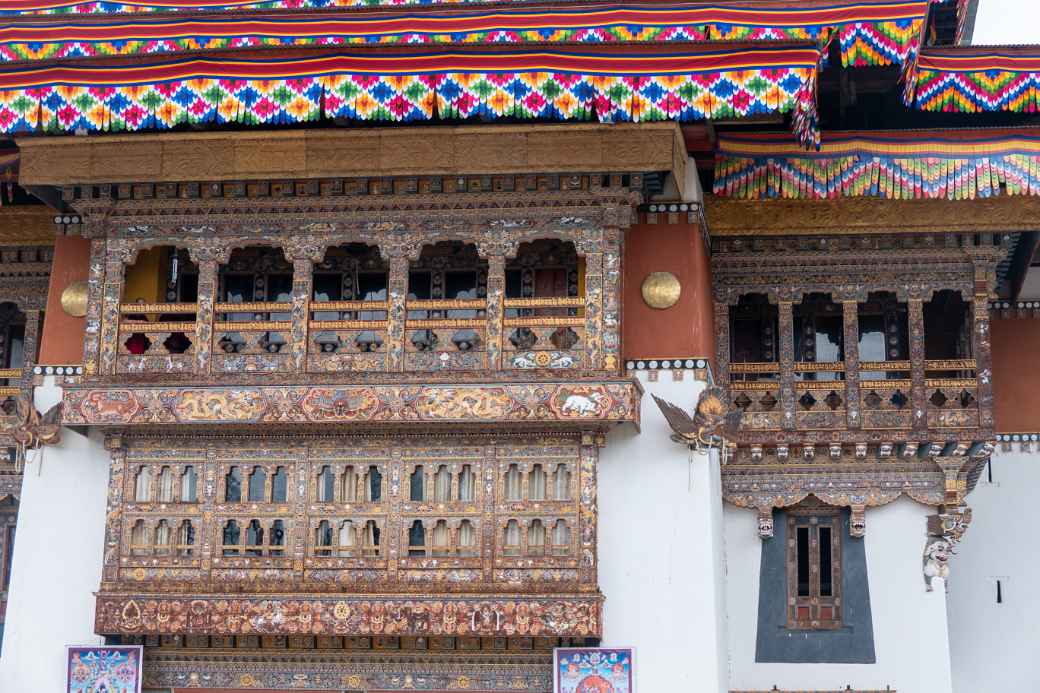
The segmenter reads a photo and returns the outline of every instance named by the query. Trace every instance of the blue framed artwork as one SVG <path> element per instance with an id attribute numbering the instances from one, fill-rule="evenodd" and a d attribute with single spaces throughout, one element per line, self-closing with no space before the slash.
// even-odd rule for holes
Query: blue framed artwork
<path id="1" fill-rule="evenodd" d="M 142 681 L 142 660 L 143 646 L 68 646 L 67 651 L 67 686 L 66 693 L 141 693 Z"/>
<path id="2" fill-rule="evenodd" d="M 634 693 L 634 648 L 559 648 L 554 651 L 554 693 Z"/>

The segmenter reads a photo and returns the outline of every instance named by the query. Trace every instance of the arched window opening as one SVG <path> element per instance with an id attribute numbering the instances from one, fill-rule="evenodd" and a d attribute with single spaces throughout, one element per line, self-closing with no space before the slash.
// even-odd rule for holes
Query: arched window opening
<path id="1" fill-rule="evenodd" d="M 248 500 L 252 502 L 262 502 L 266 500 L 266 481 L 267 477 L 266 472 L 263 467 L 255 466 L 250 474 L 248 482 Z"/>
<path id="2" fill-rule="evenodd" d="M 732 363 L 777 363 L 779 359 L 779 315 L 777 306 L 769 302 L 767 296 L 760 294 L 748 294 L 740 297 L 737 305 L 730 307 L 730 354 Z M 739 374 L 743 379 L 750 380 L 778 379 L 778 372 L 759 374 L 753 373 Z"/>
<path id="3" fill-rule="evenodd" d="M 193 555 L 193 549 L 195 542 L 195 530 L 194 526 L 190 520 L 183 520 L 178 531 L 177 544 L 178 554 L 185 557 Z"/>
<path id="4" fill-rule="evenodd" d="M 410 265 L 408 285 L 408 319 L 473 319 L 483 316 L 484 310 L 480 306 L 445 309 L 425 307 L 421 302 L 431 300 L 484 301 L 487 294 L 487 261 L 479 256 L 475 245 L 458 241 L 443 241 L 422 247 L 420 258 Z M 418 352 L 433 351 L 450 343 L 461 352 L 478 348 L 482 337 L 474 330 L 464 328 L 455 330 L 445 329 L 443 336 L 432 329 L 411 330 L 409 340 Z"/>
<path id="5" fill-rule="evenodd" d="M 281 248 L 260 246 L 233 249 L 228 263 L 218 268 L 218 294 L 221 304 L 279 303 L 286 307 L 248 310 L 237 312 L 230 305 L 226 310 L 217 310 L 217 320 L 223 322 L 283 322 L 291 320 L 290 307 L 292 301 L 293 271 Z M 239 331 L 225 331 L 216 336 L 218 345 L 225 354 L 248 353 L 280 353 L 289 341 L 288 331 L 249 331 L 244 328 Z"/>
<path id="6" fill-rule="evenodd" d="M 844 361 L 844 345 L 843 314 L 842 306 L 831 299 L 830 294 L 810 293 L 804 297 L 803 301 L 793 307 L 793 329 L 795 357 L 797 361 L 808 363 L 837 363 Z M 844 378 L 840 372 L 801 372 L 801 378 L 807 380 L 836 380 Z"/>
<path id="7" fill-rule="evenodd" d="M 584 294 L 584 259 L 578 256 L 573 242 L 556 239 L 541 239 L 519 244 L 516 257 L 506 261 L 506 299 L 578 298 Z M 505 314 L 507 318 L 535 316 L 580 316 L 583 309 L 577 306 L 565 307 L 507 307 Z"/>
<path id="8" fill-rule="evenodd" d="M 944 290 L 935 293 L 930 301 L 925 302 L 923 309 L 925 346 L 925 360 L 946 360 L 967 359 L 972 358 L 971 305 L 962 298 L 960 293 L 952 290 Z"/>
<path id="9" fill-rule="evenodd" d="M 476 480 L 471 465 L 464 465 L 461 470 L 459 478 L 459 500 L 465 502 L 471 502 L 475 500 L 475 486 Z"/>
<path id="10" fill-rule="evenodd" d="M 477 555 L 477 534 L 472 522 L 468 519 L 462 521 L 459 527 L 458 552 L 460 556 L 473 556 Z"/>
<path id="11" fill-rule="evenodd" d="M 518 467 L 515 463 L 509 466 L 505 476 L 505 497 L 507 501 L 516 502 L 522 500 L 521 483 L 521 475 Z"/>
<path id="12" fill-rule="evenodd" d="M 451 494 L 452 476 L 446 465 L 441 465 L 436 473 L 434 481 L 434 501 L 442 503 L 451 501 Z"/>
<path id="13" fill-rule="evenodd" d="M 380 552 L 380 547 L 381 531 L 375 520 L 370 520 L 365 523 L 363 552 L 365 556 L 372 557 L 378 556 Z"/>
<path id="14" fill-rule="evenodd" d="M 521 551 L 521 530 L 518 520 L 513 519 L 508 521 L 504 531 L 503 544 L 503 554 L 506 556 L 519 556 Z"/>
<path id="15" fill-rule="evenodd" d="M 349 520 L 345 520 L 340 525 L 338 532 L 338 543 L 339 549 L 338 556 L 345 557 L 354 555 L 354 551 L 356 546 L 356 532 L 354 523 Z"/>
<path id="16" fill-rule="evenodd" d="M 333 544 L 333 534 L 331 524 L 326 520 L 322 520 L 318 525 L 315 531 L 315 556 L 331 556 L 332 552 L 331 548 Z"/>
<path id="17" fill-rule="evenodd" d="M 858 330 L 859 334 L 858 351 L 860 364 L 883 362 L 904 361 L 909 360 L 909 340 L 908 311 L 906 303 L 900 303 L 893 292 L 870 292 L 867 302 L 858 304 Z M 881 371 L 861 369 L 859 376 L 861 380 L 901 379 L 906 377 L 906 371 Z"/>
<path id="18" fill-rule="evenodd" d="M 546 475 L 541 464 L 535 464 L 529 474 L 528 485 L 528 492 L 529 500 L 534 501 L 543 501 L 546 497 Z"/>
<path id="19" fill-rule="evenodd" d="M 313 290 L 312 319 L 316 321 L 348 321 L 385 322 L 387 318 L 386 303 L 388 296 L 388 267 L 378 248 L 357 242 L 328 248 L 322 261 L 315 264 L 313 272 Z M 381 329 L 364 329 L 355 333 L 337 330 L 320 330 L 312 338 L 321 353 L 348 352 L 376 352 L 382 348 L 386 332 Z M 335 305 L 351 301 L 352 305 Z"/>
<path id="20" fill-rule="evenodd" d="M 553 482 L 554 490 L 554 499 L 558 501 L 567 501 L 571 499 L 570 493 L 571 481 L 571 472 L 566 464 L 559 464 L 556 469 Z"/>
<path id="21" fill-rule="evenodd" d="M 360 500 L 359 495 L 358 477 L 353 466 L 347 466 L 344 470 L 341 479 L 341 487 L 340 491 L 341 497 L 341 501 L 345 503 L 352 503 Z"/>
<path id="22" fill-rule="evenodd" d="M 197 502 L 197 479 L 195 465 L 188 465 L 184 467 L 181 477 L 180 500 L 186 503 L 193 503 Z"/>
<path id="23" fill-rule="evenodd" d="M 408 556 L 426 556 L 426 531 L 423 522 L 419 520 L 415 520 L 410 527 L 408 533 Z"/>
<path id="24" fill-rule="evenodd" d="M 540 519 L 535 519 L 530 524 L 528 530 L 528 554 L 534 556 L 542 556 L 545 554 L 546 532 L 544 526 Z"/>
<path id="25" fill-rule="evenodd" d="M 225 477 L 225 502 L 241 502 L 242 478 L 240 469 L 236 466 L 231 466 Z"/>
<path id="26" fill-rule="evenodd" d="M 554 555 L 567 555 L 570 551 L 571 538 L 570 531 L 565 520 L 559 518 L 554 525 L 552 542 Z"/>
<path id="27" fill-rule="evenodd" d="M 334 476 L 330 467 L 326 465 L 321 468 L 318 475 L 317 482 L 317 502 L 330 503 L 334 502 Z"/>
<path id="28" fill-rule="evenodd" d="M 152 498 L 152 471 L 150 467 L 143 466 L 138 470 L 135 482 L 135 502 L 150 502 Z"/>
<path id="29" fill-rule="evenodd" d="M 418 465 L 414 470 L 410 476 L 410 481 L 409 485 L 410 491 L 410 500 L 420 502 L 425 501 L 425 475 L 423 465 Z"/>
<path id="30" fill-rule="evenodd" d="M 174 478 L 172 470 L 167 465 L 161 468 L 158 480 L 158 501 L 162 503 L 168 503 L 173 502 L 174 496 Z"/>
<path id="31" fill-rule="evenodd" d="M 433 555 L 446 555 L 450 553 L 451 544 L 450 537 L 450 531 L 446 521 L 442 519 L 437 521 L 434 527 L 433 534 Z"/>
<path id="32" fill-rule="evenodd" d="M 131 531 L 130 550 L 132 556 L 143 556 L 151 554 L 153 548 L 149 529 L 143 519 L 139 519 L 134 524 Z"/>
<path id="33" fill-rule="evenodd" d="M 288 477 L 285 467 L 280 466 L 276 468 L 275 473 L 272 478 L 272 496 L 271 501 L 276 503 L 281 502 L 287 502 Z"/>
<path id="34" fill-rule="evenodd" d="M 222 552 L 224 556 L 235 556 L 239 555 L 239 551 L 238 547 L 240 543 L 241 535 L 240 527 L 236 521 L 232 519 L 227 521 L 223 528 L 222 539 L 223 550 Z"/>
<path id="35" fill-rule="evenodd" d="M 158 555 L 170 555 L 172 546 L 172 536 L 171 529 L 167 520 L 163 519 L 158 522 L 156 529 L 155 540 L 156 549 L 155 552 Z"/>
<path id="36" fill-rule="evenodd" d="M 144 354 L 156 346 L 162 346 L 161 352 L 175 355 L 187 353 L 193 345 L 193 329 L 172 330 L 160 343 L 147 336 L 149 322 L 162 323 L 193 323 L 197 319 L 195 306 L 186 304 L 196 304 L 198 299 L 198 268 L 191 260 L 187 249 L 163 246 L 140 250 L 134 263 L 126 268 L 122 303 L 123 323 L 141 323 L 122 328 L 123 332 L 131 332 L 130 336 L 124 343 L 127 353 L 134 355 Z M 164 333 L 153 334 L 156 338 Z"/>
<path id="37" fill-rule="evenodd" d="M 365 500 L 368 502 L 377 502 L 381 501 L 382 489 L 382 475 L 377 466 L 371 465 L 368 469 L 365 476 L 364 484 L 366 496 Z"/>
<path id="38" fill-rule="evenodd" d="M 264 552 L 264 531 L 258 519 L 254 519 L 247 525 L 245 547 L 245 555 L 252 556 L 262 556 Z"/>
<path id="39" fill-rule="evenodd" d="M 270 553 L 271 556 L 284 556 L 284 549 L 279 547 L 284 547 L 285 543 L 285 529 L 283 520 L 274 520 L 271 526 L 269 537 Z"/>

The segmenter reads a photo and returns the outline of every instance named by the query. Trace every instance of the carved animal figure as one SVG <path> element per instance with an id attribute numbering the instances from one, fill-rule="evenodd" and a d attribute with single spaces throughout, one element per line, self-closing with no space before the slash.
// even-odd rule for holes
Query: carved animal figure
<path id="1" fill-rule="evenodd" d="M 655 394 L 653 397 L 666 419 L 669 425 L 680 439 L 690 444 L 709 446 L 719 442 L 718 438 L 733 434 L 737 431 L 743 412 L 740 408 L 731 411 L 724 398 L 724 391 L 718 387 L 710 387 L 701 392 L 693 417 L 677 406 L 659 398 Z"/>
<path id="2" fill-rule="evenodd" d="M 567 414 L 584 415 L 594 415 L 598 413 L 599 407 L 603 405 L 605 401 L 605 397 L 602 393 L 594 392 L 587 396 L 574 394 L 567 397 L 561 409 L 563 413 Z"/>
<path id="3" fill-rule="evenodd" d="M 949 563 L 949 557 L 953 554 L 952 543 L 942 538 L 932 538 L 925 547 L 923 558 L 923 573 L 927 591 L 933 591 L 932 580 L 937 577 L 943 578 L 948 592 Z"/>
<path id="4" fill-rule="evenodd" d="M 527 355 L 519 355 L 514 356 L 512 362 L 514 368 L 535 368 L 537 365 L 534 360 Z"/>
<path id="5" fill-rule="evenodd" d="M 62 403 L 58 403 L 41 416 L 32 403 L 25 397 L 19 397 L 16 401 L 16 409 L 19 421 L 10 432 L 13 438 L 27 449 L 37 449 L 43 445 L 51 445 L 60 442 L 62 413 Z"/>

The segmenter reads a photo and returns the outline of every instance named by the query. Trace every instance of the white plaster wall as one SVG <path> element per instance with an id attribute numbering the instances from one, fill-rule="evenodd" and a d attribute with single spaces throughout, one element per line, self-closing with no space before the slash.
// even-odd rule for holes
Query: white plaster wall
<path id="1" fill-rule="evenodd" d="M 922 576 L 922 554 L 926 539 L 926 516 L 935 512 L 904 497 L 890 505 L 868 510 L 865 543 L 876 657 L 876 664 L 799 664 L 755 663 L 759 584 L 760 550 L 756 513 L 726 505 L 725 516 L 728 575 L 727 587 L 731 668 L 730 688 L 737 690 L 804 689 L 884 689 L 888 686 L 900 693 L 949 693 L 952 689 L 945 598 L 941 579 L 935 580 L 935 592 L 926 592 Z M 971 693 L 1011 690 L 1002 688 L 978 688 Z"/>
<path id="2" fill-rule="evenodd" d="M 1040 604 L 1036 583 L 1040 570 L 1040 552 L 1032 512 L 1040 482 L 1040 453 L 1016 452 L 995 452 L 991 461 L 992 484 L 985 469 L 976 489 L 967 498 L 973 510 L 973 520 L 952 562 L 948 603 L 952 660 L 955 693 L 980 693 L 1040 690 L 1040 669 L 1037 665 L 1037 625 L 1040 621 Z M 1001 580 L 1003 603 L 996 603 L 996 581 Z"/>
<path id="3" fill-rule="evenodd" d="M 722 515 L 718 462 L 697 454 L 692 461 L 688 448 L 670 440 L 671 431 L 650 394 L 656 394 L 691 412 L 705 383 L 694 380 L 690 371 L 678 382 L 670 372 L 661 372 L 659 382 L 649 382 L 646 371 L 638 374 L 646 392 L 642 401 L 642 431 L 638 434 L 630 425 L 612 431 L 601 453 L 599 471 L 599 582 L 605 597 L 603 646 L 635 646 L 637 686 L 639 693 L 719 693 L 727 690 L 724 582 L 723 578 Z"/>
<path id="4" fill-rule="evenodd" d="M 4 693 L 59 693 L 65 690 L 65 646 L 102 643 L 102 639 L 94 633 L 94 592 L 98 589 L 101 573 L 109 460 L 100 436 L 86 437 L 64 429 L 61 444 L 34 453 L 25 470 L 18 521 L 5 631 L 0 659 L 0 690 Z M 38 408 L 45 411 L 55 400 L 56 388 L 44 388 L 37 398 Z"/>

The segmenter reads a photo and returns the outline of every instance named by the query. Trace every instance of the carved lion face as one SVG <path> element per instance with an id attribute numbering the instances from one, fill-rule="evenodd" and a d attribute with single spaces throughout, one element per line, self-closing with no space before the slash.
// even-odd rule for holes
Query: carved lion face
<path id="1" fill-rule="evenodd" d="M 932 542 L 926 547 L 925 554 L 926 559 L 934 561 L 940 564 L 944 564 L 948 562 L 952 548 L 950 542 L 940 539 Z"/>

